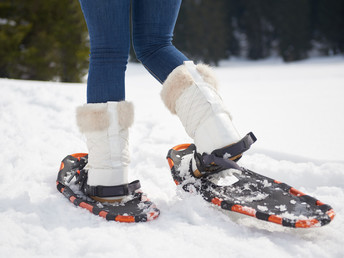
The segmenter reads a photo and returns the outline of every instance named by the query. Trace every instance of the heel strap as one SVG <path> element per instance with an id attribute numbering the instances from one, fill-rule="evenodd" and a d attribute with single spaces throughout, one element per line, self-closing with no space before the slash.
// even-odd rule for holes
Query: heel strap
<path id="1" fill-rule="evenodd" d="M 141 187 L 140 182 L 139 180 L 135 180 L 129 184 L 125 184 L 116 186 L 102 186 L 100 185 L 96 186 L 92 186 L 86 185 L 83 190 L 85 194 L 90 196 L 105 197 L 115 197 L 128 195 L 133 193 L 138 189 Z"/>

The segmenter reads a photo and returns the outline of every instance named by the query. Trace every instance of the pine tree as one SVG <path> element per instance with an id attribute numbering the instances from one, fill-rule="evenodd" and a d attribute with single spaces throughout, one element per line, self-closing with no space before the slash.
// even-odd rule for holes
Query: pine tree
<path id="1" fill-rule="evenodd" d="M 224 7 L 223 11 L 225 15 L 226 27 L 226 52 L 228 57 L 233 56 L 240 56 L 240 40 L 236 34 L 237 34 L 239 29 L 238 28 L 239 21 L 238 17 L 241 16 L 241 8 L 240 1 L 236 0 L 228 0 L 224 2 Z"/>
<path id="2" fill-rule="evenodd" d="M 9 1 L 5 1 L 0 3 L 0 77 L 11 77 L 11 75 L 14 71 L 13 67 L 14 67 L 20 55 L 19 51 L 23 41 L 31 29 L 32 25 L 29 23 L 24 24 L 18 23 L 18 18 L 15 14 L 15 9 L 13 5 Z"/>
<path id="3" fill-rule="evenodd" d="M 228 57 L 227 50 L 226 37 L 226 16 L 224 10 L 224 0 L 211 1 L 207 0 L 190 0 L 188 1 L 183 1 L 180 12 L 180 16 L 175 29 L 176 33 L 175 41 L 175 45 L 183 51 L 190 58 L 203 61 L 207 63 L 218 64 L 219 60 Z"/>
<path id="4" fill-rule="evenodd" d="M 316 40 L 322 43 L 322 50 L 326 55 L 333 54 L 344 53 L 344 0 L 328 0 L 326 1 L 312 1 L 314 6 L 314 35 L 313 35 Z"/>
<path id="5" fill-rule="evenodd" d="M 86 40 L 88 36 L 83 17 L 80 11 L 79 1 L 61 0 L 57 0 L 56 3 L 57 10 L 56 14 L 56 18 L 59 22 L 57 26 L 54 29 L 56 41 L 56 47 L 59 53 L 59 58 L 58 65 L 61 81 L 75 82 L 80 80 L 80 75 L 83 75 L 88 65 L 87 59 L 89 54 L 88 42 Z M 65 7 L 69 5 L 69 9 Z"/>
<path id="6" fill-rule="evenodd" d="M 310 11 L 311 10 L 309 0 L 279 0 L 271 3 L 271 7 L 274 11 L 271 16 L 272 22 L 274 26 L 277 40 L 278 40 L 278 50 L 284 61 L 292 61 L 306 58 L 311 47 L 311 34 Z"/>
<path id="7" fill-rule="evenodd" d="M 240 32 L 246 35 L 247 47 L 246 51 L 247 53 L 247 57 L 254 60 L 263 58 L 267 57 L 270 53 L 271 46 L 273 38 L 273 27 L 270 20 L 266 14 L 270 7 L 270 0 L 242 0 L 237 2 L 237 6 L 238 10 L 237 14 L 238 24 L 238 28 Z"/>
<path id="8" fill-rule="evenodd" d="M 1 59 L 6 61 L 0 61 L 1 76 L 13 78 L 44 80 L 50 80 L 55 79 L 72 82 L 79 81 L 83 75 L 87 66 L 88 51 L 87 44 L 87 32 L 78 2 L 73 0 L 28 0 L 24 1 L 18 0 L 4 0 L 2 5 L 0 5 L 0 18 L 6 22 L 2 27 L 0 38 L 0 49 L 7 45 L 11 46 L 11 53 L 1 52 Z M 18 36 L 11 36 L 11 30 Z"/>

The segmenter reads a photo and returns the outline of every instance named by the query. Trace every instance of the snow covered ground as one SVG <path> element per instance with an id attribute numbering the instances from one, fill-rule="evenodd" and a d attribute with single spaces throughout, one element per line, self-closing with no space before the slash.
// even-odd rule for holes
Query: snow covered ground
<path id="1" fill-rule="evenodd" d="M 171 177 L 165 157 L 169 148 L 178 144 L 190 141 L 176 117 L 170 115 L 162 103 L 159 95 L 161 87 L 139 64 L 130 64 L 127 73 L 127 99 L 135 103 L 136 119 L 130 135 L 132 159 L 130 179 L 140 179 L 143 189 L 162 211 L 158 220 L 149 223 L 127 224 L 109 222 L 69 203 L 56 189 L 55 182 L 60 162 L 67 154 L 87 151 L 84 141 L 75 124 L 75 108 L 85 102 L 85 84 L 71 84 L 0 79 L 0 257 L 220 257 L 343 257 L 344 233 L 344 100 L 344 57 L 317 58 L 287 65 L 277 60 L 250 62 L 237 60 L 224 62 L 215 71 L 219 78 L 222 95 L 233 116 L 236 126 L 243 135 L 250 131 L 255 133 L 258 140 L 240 162 L 241 165 L 268 176 L 287 183 L 331 205 L 338 214 L 333 222 L 323 228 L 309 229 L 291 229 L 230 213 L 221 212 L 198 197 L 177 191 Z"/>

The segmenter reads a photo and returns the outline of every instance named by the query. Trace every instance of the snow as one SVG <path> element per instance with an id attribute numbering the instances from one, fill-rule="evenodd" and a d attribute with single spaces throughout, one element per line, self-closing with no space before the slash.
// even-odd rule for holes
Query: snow
<path id="1" fill-rule="evenodd" d="M 344 58 L 339 56 L 286 64 L 274 59 L 255 62 L 238 60 L 222 62 L 220 67 L 215 69 L 220 82 L 222 96 L 233 116 L 235 124 L 243 136 L 253 130 L 258 140 L 240 162 L 242 166 L 289 184 L 333 206 L 337 214 L 333 222 L 323 228 L 307 229 L 290 229 L 237 214 L 220 211 L 197 196 L 178 191 L 171 177 L 165 157 L 170 147 L 190 141 L 176 116 L 171 116 L 162 103 L 159 95 L 161 87 L 139 64 L 130 64 L 127 73 L 127 98 L 135 103 L 136 119 L 130 135 L 130 147 L 132 158 L 130 179 L 141 179 L 142 188 L 161 210 L 161 215 L 157 220 L 148 223 L 128 224 L 109 222 L 69 203 L 56 189 L 55 182 L 61 160 L 68 154 L 87 151 L 83 137 L 78 131 L 75 124 L 75 108 L 85 102 L 85 84 L 73 84 L 0 79 L 0 165 L 0 257 L 199 257 L 343 257 L 344 231 L 344 151 L 344 115 Z"/>

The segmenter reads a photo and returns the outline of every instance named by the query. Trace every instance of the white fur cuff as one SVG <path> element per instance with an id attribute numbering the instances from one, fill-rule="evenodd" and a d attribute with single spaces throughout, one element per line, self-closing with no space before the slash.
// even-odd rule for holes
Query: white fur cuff
<path id="1" fill-rule="evenodd" d="M 175 106 L 177 100 L 182 94 L 185 89 L 189 87 L 195 83 L 191 75 L 185 65 L 183 64 L 174 69 L 169 75 L 163 85 L 163 88 L 161 92 L 161 97 L 166 106 L 171 112 L 171 113 L 176 114 Z M 202 77 L 204 81 L 208 83 L 209 85 L 217 90 L 217 82 L 212 69 L 208 66 L 204 64 L 198 64 L 196 67 L 197 70 Z"/>
<path id="2" fill-rule="evenodd" d="M 126 129 L 130 127 L 133 123 L 134 117 L 134 108 L 132 102 L 122 101 L 120 102 L 96 103 L 86 104 L 77 108 L 76 113 L 76 118 L 77 124 L 81 133 L 93 132 L 98 131 L 106 130 L 109 126 L 111 121 L 118 123 L 121 127 Z M 116 110 L 109 110 L 111 109 L 117 109 L 117 113 L 117 117 L 115 114 L 111 115 L 114 112 L 116 112 Z M 114 119 L 119 121 L 113 121 Z"/>
<path id="3" fill-rule="evenodd" d="M 118 118 L 118 122 L 120 126 L 126 129 L 132 126 L 132 125 L 134 121 L 134 104 L 133 106 L 132 102 L 124 101 L 120 101 L 122 102 L 118 102 L 117 106 Z"/>

